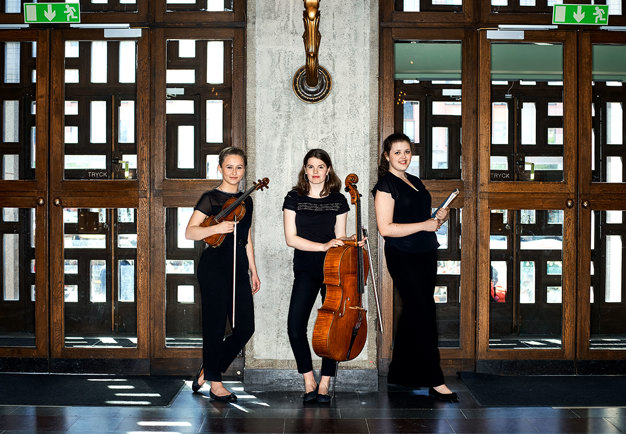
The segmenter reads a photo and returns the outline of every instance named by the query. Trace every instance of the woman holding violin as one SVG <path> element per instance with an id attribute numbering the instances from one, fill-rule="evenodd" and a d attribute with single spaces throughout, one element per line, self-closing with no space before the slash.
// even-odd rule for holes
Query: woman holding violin
<path id="1" fill-rule="evenodd" d="M 288 336 L 296 360 L 298 372 L 303 375 L 305 385 L 304 402 L 318 401 L 324 403 L 330 402 L 329 387 L 331 377 L 335 376 L 337 362 L 327 358 L 322 358 L 321 381 L 317 383 L 313 373 L 312 360 L 307 335 L 307 326 L 312 309 L 319 292 L 324 300 L 326 289 L 324 282 L 324 261 L 326 252 L 331 248 L 341 246 L 346 238 L 347 213 L 349 209 L 345 196 L 340 191 L 341 181 L 335 173 L 328 153 L 321 149 L 312 149 L 304 156 L 302 168 L 298 175 L 297 183 L 284 199 L 284 231 L 287 245 L 294 248 L 293 266 L 294 278 L 288 314 Z"/>
<path id="2" fill-rule="evenodd" d="M 392 360 L 389 367 L 388 382 L 411 387 L 429 387 L 429 395 L 437 399 L 454 403 L 458 397 L 445 384 L 440 364 L 435 303 L 433 298 L 437 268 L 437 249 L 439 245 L 435 233 L 448 217 L 448 211 L 445 207 L 438 211 L 435 218 L 431 218 L 431 196 L 420 179 L 406 172 L 410 164 L 412 155 L 410 140 L 405 134 L 395 133 L 385 139 L 379 165 L 378 181 L 373 190 L 378 230 L 385 240 L 384 251 L 388 269 L 402 301 L 402 310 L 399 320 L 393 346 Z"/>
<path id="3" fill-rule="evenodd" d="M 192 240 L 200 240 L 219 234 L 225 234 L 223 241 L 218 247 L 209 246 L 203 252 L 197 268 L 197 276 L 200 288 L 202 301 L 203 353 L 203 364 L 192 385 L 193 392 L 197 392 L 206 381 L 210 382 L 210 398 L 227 403 L 237 401 L 237 396 L 224 387 L 221 376 L 254 333 L 254 317 L 252 296 L 260 289 L 250 232 L 253 209 L 253 201 L 248 195 L 243 202 L 245 214 L 237 221 L 225 219 L 219 223 L 206 227 L 200 226 L 208 216 L 218 215 L 228 200 L 244 195 L 239 190 L 239 183 L 244 177 L 247 161 L 245 153 L 240 148 L 228 147 L 220 152 L 218 170 L 222 175 L 222 183 L 215 189 L 205 192 L 197 203 L 186 229 L 185 238 Z M 225 326 L 228 319 L 233 323 L 233 312 L 236 312 L 236 322 L 231 335 L 224 338 Z M 235 285 L 233 285 L 233 265 L 236 271 Z M 233 290 L 235 294 L 235 308 L 232 310 Z"/>

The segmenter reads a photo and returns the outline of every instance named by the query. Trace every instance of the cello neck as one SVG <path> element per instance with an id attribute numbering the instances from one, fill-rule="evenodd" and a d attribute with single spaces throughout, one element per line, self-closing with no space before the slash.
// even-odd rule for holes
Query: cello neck
<path id="1" fill-rule="evenodd" d="M 359 293 L 363 294 L 365 285 L 364 278 L 364 268 L 363 251 L 363 247 L 357 244 L 363 239 L 362 233 L 363 235 L 361 217 L 360 194 L 357 198 L 355 206 L 356 206 L 356 227 L 357 249 L 357 279 L 358 289 Z"/>

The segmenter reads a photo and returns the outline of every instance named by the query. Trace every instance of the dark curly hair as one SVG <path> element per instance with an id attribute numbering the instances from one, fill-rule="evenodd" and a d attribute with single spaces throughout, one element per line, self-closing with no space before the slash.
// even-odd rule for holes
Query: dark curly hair
<path id="1" fill-rule="evenodd" d="M 320 194 L 322 197 L 334 192 L 339 192 L 341 187 L 341 181 L 334 171 L 329 154 L 324 149 L 310 149 L 304 157 L 302 167 L 298 175 L 297 184 L 292 188 L 297 191 L 299 195 L 308 195 L 310 189 L 310 185 L 306 177 L 305 168 L 307 163 L 310 158 L 316 158 L 324 162 L 329 169 L 328 177 Z"/>

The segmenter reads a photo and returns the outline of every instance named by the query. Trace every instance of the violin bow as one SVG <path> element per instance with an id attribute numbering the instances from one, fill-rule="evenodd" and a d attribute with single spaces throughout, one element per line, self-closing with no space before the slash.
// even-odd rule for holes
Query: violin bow
<path id="1" fill-rule="evenodd" d="M 232 328 L 235 329 L 235 307 L 236 285 L 236 259 L 237 237 L 237 218 L 235 214 L 234 219 L 235 226 L 234 224 L 233 241 L 233 275 L 232 298 Z"/>
<path id="2" fill-rule="evenodd" d="M 373 285 L 374 294 L 376 303 L 378 317 L 381 333 L 384 333 L 382 318 L 377 289 L 375 276 L 373 270 L 374 269 L 371 254 L 372 251 L 370 247 L 369 240 L 366 229 L 362 228 L 364 238 L 367 245 L 369 265 L 369 269 L 371 278 Z"/>

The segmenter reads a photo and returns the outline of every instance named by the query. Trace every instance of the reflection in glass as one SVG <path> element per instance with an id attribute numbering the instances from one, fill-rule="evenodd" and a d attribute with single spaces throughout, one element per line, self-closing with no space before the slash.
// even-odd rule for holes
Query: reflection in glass
<path id="1" fill-rule="evenodd" d="M 606 182 L 619 183 L 623 182 L 623 170 L 622 157 L 616 156 L 610 156 L 606 158 L 607 162 L 607 171 Z"/>
<path id="2" fill-rule="evenodd" d="M 524 209 L 520 210 L 491 210 L 490 223 L 490 232 L 491 244 L 490 248 L 489 327 L 489 347 L 506 349 L 527 348 L 562 348 L 562 314 L 563 220 L 559 210 Z M 505 239 L 511 240 L 507 245 Z"/>
<path id="3" fill-rule="evenodd" d="M 448 127 L 432 127 L 432 169 L 448 169 Z"/>
<path id="4" fill-rule="evenodd" d="M 191 84 L 195 83 L 195 70 L 191 69 L 166 69 L 166 83 L 183 84 Z"/>
<path id="5" fill-rule="evenodd" d="M 106 302 L 106 297 L 107 289 L 106 291 L 107 282 L 106 269 L 107 269 L 105 260 L 90 260 L 90 300 L 92 303 L 99 302 Z"/>
<path id="6" fill-rule="evenodd" d="M 616 102 L 607 102 L 606 106 L 607 116 L 607 137 L 606 141 L 608 145 L 615 144 L 619 145 L 623 144 L 623 118 L 622 103 Z"/>
<path id="7" fill-rule="evenodd" d="M 206 179 L 222 179 L 222 174 L 218 171 L 219 161 L 219 155 L 206 155 Z"/>
<path id="8" fill-rule="evenodd" d="M 91 41 L 91 83 L 107 83 L 107 74 L 108 70 L 107 65 L 107 41 Z"/>
<path id="9" fill-rule="evenodd" d="M 490 156 L 495 157 L 506 157 L 511 158 L 506 169 L 492 161 L 490 181 L 546 181 L 559 182 L 563 181 L 563 142 L 564 136 L 563 113 L 563 48 L 561 44 L 541 44 L 500 42 L 492 41 L 491 46 L 491 143 Z"/>
<path id="10" fill-rule="evenodd" d="M 5 233 L 2 237 L 2 263 L 3 301 L 15 301 L 19 300 L 19 290 L 20 286 L 19 275 L 19 234 L 10 234 Z"/>
<path id="11" fill-rule="evenodd" d="M 224 41 L 207 41 L 207 84 L 222 84 L 224 81 Z"/>
<path id="12" fill-rule="evenodd" d="M 622 220 L 623 210 L 609 210 L 603 211 L 595 210 L 591 212 L 592 219 L 591 230 L 590 293 L 590 340 L 589 345 L 592 350 L 626 349 L 626 300 L 624 296 L 624 254 L 623 235 L 626 231 L 626 225 Z"/>
<path id="13" fill-rule="evenodd" d="M 135 302 L 135 261 L 131 259 L 118 260 L 118 292 L 119 290 L 118 299 L 121 302 Z"/>
<path id="14" fill-rule="evenodd" d="M 72 209 L 64 209 L 64 281 L 66 305 L 63 312 L 65 331 L 65 347 L 101 347 L 112 348 L 137 346 L 137 303 L 136 298 L 137 228 L 137 210 L 133 208 L 110 209 L 98 208 Z"/>
<path id="15" fill-rule="evenodd" d="M 206 143 L 223 143 L 223 100 L 206 100 Z"/>
<path id="16" fill-rule="evenodd" d="M 135 83 L 136 63 L 136 41 L 119 41 L 119 83 Z M 131 58 L 133 61 L 133 67 L 128 67 Z"/>
<path id="17" fill-rule="evenodd" d="M 196 55 L 196 49 L 195 51 L 196 41 L 194 40 L 178 40 L 178 58 L 194 58 Z"/>
<path id="18" fill-rule="evenodd" d="M 536 112 L 535 103 L 525 102 L 524 101 L 521 112 L 522 116 L 521 122 L 522 122 L 521 130 L 522 134 L 522 145 L 536 145 Z"/>
<path id="19" fill-rule="evenodd" d="M 185 234 L 187 224 L 193 213 L 194 209 L 192 208 L 181 207 L 177 209 L 177 219 L 178 223 L 177 228 L 177 246 L 179 249 L 184 248 L 194 248 L 194 241 L 186 239 Z"/>
<path id="20" fill-rule="evenodd" d="M 177 140 L 178 155 L 177 168 L 189 168 L 193 169 L 195 166 L 195 157 L 194 153 L 195 145 L 195 138 L 194 134 L 195 128 L 193 125 L 178 125 L 178 142 Z"/>
<path id="21" fill-rule="evenodd" d="M 416 143 L 420 141 L 419 122 L 420 120 L 419 101 L 405 101 L 403 104 L 403 130 L 404 134 L 410 138 L 411 142 Z"/>
<path id="22" fill-rule="evenodd" d="M 106 143 L 107 121 L 107 101 L 91 101 L 90 104 L 91 109 L 90 112 L 90 143 Z M 70 143 L 77 143 L 78 139 L 76 135 L 76 140 Z M 78 129 L 77 127 L 65 127 L 67 128 L 73 128 Z M 65 143 L 68 143 L 67 139 Z"/>
<path id="23" fill-rule="evenodd" d="M 170 347 L 197 348 L 202 346 L 201 335 L 201 313 L 199 301 L 200 296 L 195 273 L 198 260 L 202 251 L 207 246 L 201 241 L 195 242 L 191 240 L 186 240 L 184 236 L 186 226 L 194 208 L 182 207 L 180 208 L 169 208 L 165 209 L 166 227 L 166 243 L 165 276 L 166 296 L 165 305 L 166 315 L 165 319 L 166 337 L 165 346 Z"/>
<path id="24" fill-rule="evenodd" d="M 3 100 L 3 141 L 8 142 L 17 143 L 19 140 L 19 101 L 15 100 Z"/>
<path id="25" fill-rule="evenodd" d="M 121 100 L 118 111 L 119 122 L 118 141 L 120 143 L 135 143 L 135 102 L 132 100 Z"/>
<path id="26" fill-rule="evenodd" d="M 614 303 L 620 303 L 622 300 L 622 271 L 623 267 L 622 250 L 622 235 L 606 235 L 606 273 L 605 296 L 605 302 Z"/>

